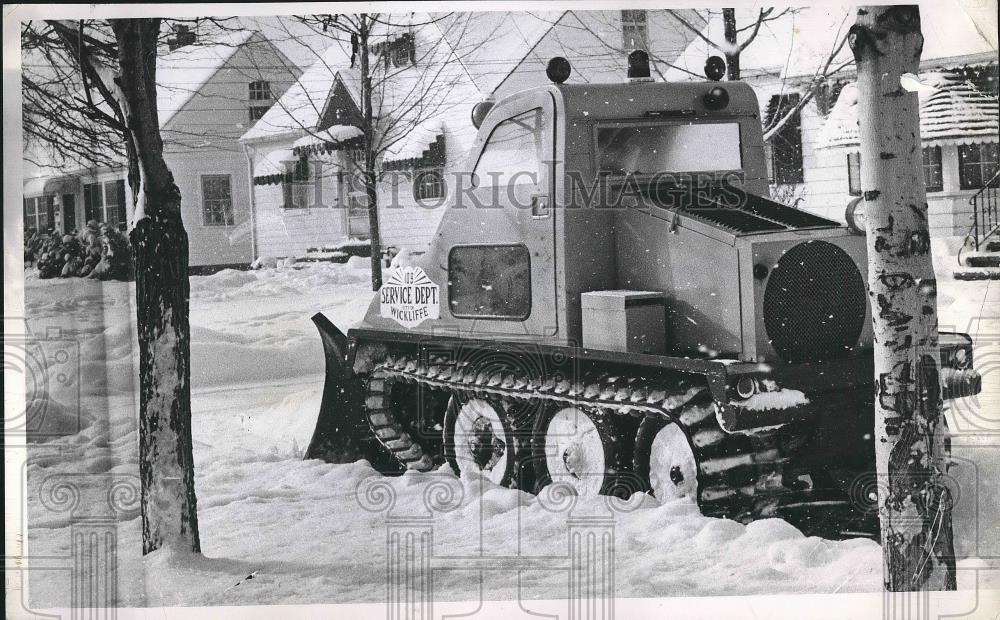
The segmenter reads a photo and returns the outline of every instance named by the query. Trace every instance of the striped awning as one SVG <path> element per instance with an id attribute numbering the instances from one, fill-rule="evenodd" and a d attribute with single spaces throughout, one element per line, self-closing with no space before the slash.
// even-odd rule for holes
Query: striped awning
<path id="1" fill-rule="evenodd" d="M 294 176 L 294 169 L 298 159 L 291 149 L 279 149 L 269 152 L 254 165 L 254 185 L 266 185 L 279 184 L 286 181 L 290 181 Z"/>
<path id="2" fill-rule="evenodd" d="M 443 166 L 445 161 L 445 142 L 441 120 L 430 120 L 419 124 L 388 148 L 383 160 L 383 167 L 387 170 L 397 170 L 422 167 Z"/>
<path id="3" fill-rule="evenodd" d="M 346 125 L 334 125 L 322 131 L 311 133 L 293 142 L 293 151 L 296 156 L 301 156 L 325 154 L 334 151 L 357 147 L 361 145 L 360 139 L 363 135 L 362 130 L 358 127 Z"/>
<path id="4" fill-rule="evenodd" d="M 920 103 L 920 127 L 921 141 L 924 146 L 935 146 L 989 142 L 996 142 L 1000 131 L 1000 107 L 996 99 L 980 91 L 970 82 L 955 73 L 928 73 L 920 76 L 920 81 L 930 87 L 918 92 Z M 857 150 L 859 146 L 858 119 L 858 90 L 855 82 L 844 87 L 824 126 L 819 143 L 821 148 L 843 147 L 849 150 Z"/>

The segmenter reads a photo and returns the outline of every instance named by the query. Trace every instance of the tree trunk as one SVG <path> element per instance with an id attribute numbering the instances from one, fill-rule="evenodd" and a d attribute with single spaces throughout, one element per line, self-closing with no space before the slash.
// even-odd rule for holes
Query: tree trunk
<path id="1" fill-rule="evenodd" d="M 923 40 L 917 6 L 869 6 L 860 8 L 848 38 L 857 62 L 862 185 L 866 208 L 870 295 L 874 328 L 876 462 L 878 470 L 878 496 L 884 564 L 884 586 L 890 591 L 956 588 L 951 516 L 951 496 L 943 482 L 947 464 L 939 373 L 938 332 L 936 313 L 936 282 L 930 252 L 926 197 L 923 181 L 917 94 L 901 88 L 900 75 L 918 72 Z"/>
<path id="2" fill-rule="evenodd" d="M 136 206 L 135 225 L 130 234 L 136 270 L 136 298 L 140 372 L 139 459 L 143 554 L 165 547 L 200 552 L 195 493 L 191 430 L 188 241 L 182 222 L 180 193 L 163 157 L 163 146 L 159 130 L 155 86 L 156 45 L 161 21 L 155 19 L 112 20 L 119 52 L 120 75 L 114 80 L 121 92 L 120 101 L 128 127 L 129 180 Z"/>
<path id="3" fill-rule="evenodd" d="M 363 122 L 363 148 L 364 154 L 363 171 L 369 220 L 371 251 L 372 287 L 375 292 L 380 289 L 382 282 L 381 245 L 378 208 L 377 179 L 374 146 L 374 126 L 372 104 L 372 82 L 370 70 L 369 44 L 369 15 L 363 14 L 359 16 L 359 36 L 360 70 L 362 83 L 361 91 Z"/>
<path id="4" fill-rule="evenodd" d="M 726 43 L 726 48 L 725 56 L 727 67 L 727 79 L 731 81 L 739 80 L 741 75 L 740 66 L 740 55 L 738 51 L 731 51 L 737 49 L 737 26 L 734 8 L 723 8 L 724 31 L 724 36 Z"/>

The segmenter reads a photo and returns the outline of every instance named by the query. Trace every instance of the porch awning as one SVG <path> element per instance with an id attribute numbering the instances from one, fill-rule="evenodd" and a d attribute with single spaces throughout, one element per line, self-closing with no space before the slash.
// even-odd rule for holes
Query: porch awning
<path id="1" fill-rule="evenodd" d="M 38 196 L 44 193 L 45 185 L 48 179 L 44 177 L 35 177 L 37 178 L 25 179 L 23 186 L 23 196 L 26 197 Z"/>
<path id="2" fill-rule="evenodd" d="M 440 120 L 434 120 L 421 123 L 388 148 L 382 164 L 386 170 L 397 170 L 409 168 L 437 166 L 443 166 L 445 161 L 445 143 L 442 124 Z"/>
<path id="3" fill-rule="evenodd" d="M 298 160 L 291 149 L 278 149 L 269 152 L 254 165 L 254 185 L 262 185 L 279 184 L 292 177 L 294 164 Z"/>
<path id="4" fill-rule="evenodd" d="M 80 178 L 75 176 L 65 176 L 56 178 L 50 178 L 46 180 L 43 192 L 45 194 L 74 194 L 79 192 L 81 187 Z"/>
<path id="5" fill-rule="evenodd" d="M 360 145 L 360 139 L 363 133 L 360 128 L 348 125 L 335 125 L 325 130 L 304 136 L 293 143 L 293 152 L 298 156 L 316 154 L 323 154 L 347 148 L 353 148 Z"/>
<path id="6" fill-rule="evenodd" d="M 920 133 L 923 146 L 935 146 L 989 142 L 995 142 L 1000 132 L 1000 107 L 997 100 L 977 90 L 972 83 L 953 73 L 928 73 L 920 76 L 920 80 L 932 88 L 919 92 Z M 858 119 L 858 93 L 856 82 L 845 86 L 823 128 L 819 144 L 821 148 L 843 147 L 849 150 L 857 150 L 859 146 Z"/>

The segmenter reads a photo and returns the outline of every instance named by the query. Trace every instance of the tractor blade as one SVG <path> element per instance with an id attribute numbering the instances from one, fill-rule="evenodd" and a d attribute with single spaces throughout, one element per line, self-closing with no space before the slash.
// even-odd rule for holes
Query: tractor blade
<path id="1" fill-rule="evenodd" d="M 306 453 L 305 459 L 319 459 L 332 463 L 347 463 L 366 458 L 375 467 L 385 458 L 384 450 L 373 435 L 365 417 L 363 379 L 352 375 L 347 363 L 347 337 L 320 312 L 311 318 L 321 335 L 326 362 L 326 373 L 321 408 L 314 433 Z"/>

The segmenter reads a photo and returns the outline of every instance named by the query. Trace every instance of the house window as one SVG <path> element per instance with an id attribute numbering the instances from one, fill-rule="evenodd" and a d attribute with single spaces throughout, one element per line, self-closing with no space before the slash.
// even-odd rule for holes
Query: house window
<path id="1" fill-rule="evenodd" d="M 299 209 L 304 209 L 309 207 L 311 203 L 310 194 L 311 184 L 303 182 L 295 182 L 287 184 L 288 190 L 288 199 L 286 202 L 286 208 Z"/>
<path id="2" fill-rule="evenodd" d="M 304 209 L 314 206 L 318 206 L 314 197 L 316 179 L 321 178 L 320 162 L 311 162 L 303 157 L 294 161 L 286 163 L 290 175 L 282 184 L 284 199 L 283 209 Z"/>
<path id="3" fill-rule="evenodd" d="M 925 187 L 926 192 L 939 192 L 943 190 L 941 150 L 937 145 L 932 147 L 924 147 L 922 150 L 922 164 Z"/>
<path id="4" fill-rule="evenodd" d="M 252 123 L 262 118 L 270 108 L 270 106 L 249 106 L 248 110 L 249 112 L 249 119 Z"/>
<path id="5" fill-rule="evenodd" d="M 862 193 L 861 187 L 860 166 L 860 153 L 848 153 L 847 159 L 849 193 L 853 196 L 860 196 Z"/>
<path id="6" fill-rule="evenodd" d="M 251 103 L 248 107 L 249 120 L 252 122 L 256 121 L 263 117 L 270 108 L 273 101 L 273 96 L 270 89 L 270 85 L 268 81 L 255 81 L 249 83 L 249 99 Z"/>
<path id="7" fill-rule="evenodd" d="M 203 222 L 205 226 L 228 225 L 234 225 L 234 218 L 232 204 L 230 175 L 201 175 L 203 211 Z"/>
<path id="8" fill-rule="evenodd" d="M 119 228 L 126 224 L 127 218 L 125 202 L 125 189 L 123 180 L 118 180 L 114 181 L 103 183 L 104 203 L 103 211 L 104 215 L 103 221 L 112 227 Z"/>
<path id="9" fill-rule="evenodd" d="M 622 10 L 621 15 L 623 42 L 623 46 L 627 52 L 637 49 L 647 50 L 648 33 L 647 28 L 647 15 L 645 10 Z"/>
<path id="10" fill-rule="evenodd" d="M 412 55 L 412 39 L 409 41 L 397 40 L 390 47 L 392 64 L 396 67 L 402 67 L 413 64 Z"/>
<path id="11" fill-rule="evenodd" d="M 371 48 L 372 54 L 381 57 L 385 65 L 385 69 L 389 69 L 391 65 L 398 68 L 415 65 L 415 41 L 414 36 L 410 33 L 406 33 L 391 41 L 374 44 Z"/>
<path id="12" fill-rule="evenodd" d="M 771 138 L 772 154 L 772 164 L 774 172 L 774 183 L 779 184 L 796 184 L 804 182 L 803 165 L 803 155 L 800 114 L 796 112 L 792 117 L 787 119 L 781 129 Z M 800 95 L 795 93 L 772 97 L 768 106 L 765 127 L 770 127 L 781 121 L 799 102 Z"/>
<path id="13" fill-rule="evenodd" d="M 940 147 L 926 147 L 922 149 L 922 167 L 924 178 L 926 192 L 939 192 L 943 190 L 941 151 Z M 847 158 L 849 191 L 851 195 L 858 196 L 862 195 L 860 168 L 860 153 L 848 153 Z"/>
<path id="14" fill-rule="evenodd" d="M 46 195 L 33 198 L 25 199 L 25 228 L 35 227 L 38 232 L 46 232 L 50 228 L 55 228 L 55 212 L 54 196 L 50 195 Z"/>
<path id="15" fill-rule="evenodd" d="M 444 197 L 444 186 L 442 170 L 438 168 L 428 170 L 418 171 L 415 175 L 413 185 L 413 193 L 417 200 L 426 200 L 439 199 Z"/>
<path id="16" fill-rule="evenodd" d="M 97 183 L 83 185 L 85 222 L 96 221 L 103 221 L 104 217 L 103 213 L 104 209 L 103 189 L 101 184 Z"/>
<path id="17" fill-rule="evenodd" d="M 249 83 L 249 99 L 252 101 L 267 101 L 272 99 L 269 82 L 265 81 L 255 81 Z"/>
<path id="18" fill-rule="evenodd" d="M 24 199 L 24 229 L 27 230 L 31 229 L 40 230 L 37 217 L 38 214 L 37 207 L 39 201 L 38 198 L 33 197 Z"/>
<path id="19" fill-rule="evenodd" d="M 959 161 L 959 180 L 961 189 L 978 189 L 984 187 L 1000 169 L 1000 164 L 998 164 L 1000 147 L 997 143 L 980 143 L 982 144 L 959 145 L 958 149 Z"/>

